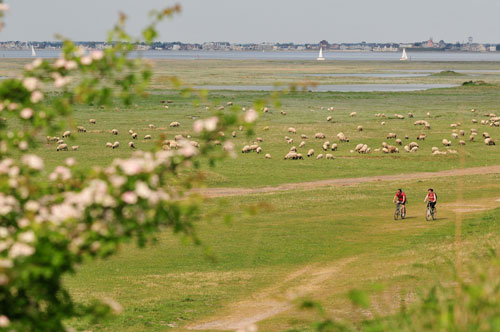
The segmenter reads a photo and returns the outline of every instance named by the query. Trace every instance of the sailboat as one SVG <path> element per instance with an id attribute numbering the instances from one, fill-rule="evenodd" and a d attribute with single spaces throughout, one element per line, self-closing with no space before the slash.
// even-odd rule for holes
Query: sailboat
<path id="1" fill-rule="evenodd" d="M 34 48 L 32 44 L 31 47 L 31 53 L 32 57 L 36 57 L 36 53 Z"/>
<path id="2" fill-rule="evenodd" d="M 405 48 L 404 47 L 401 58 L 399 59 L 402 61 L 406 61 L 408 60 L 408 56 L 407 56 Z"/>
<path id="3" fill-rule="evenodd" d="M 323 56 L 322 47 L 320 47 L 319 55 L 318 56 L 317 60 L 320 61 L 324 61 L 325 59 Z"/>

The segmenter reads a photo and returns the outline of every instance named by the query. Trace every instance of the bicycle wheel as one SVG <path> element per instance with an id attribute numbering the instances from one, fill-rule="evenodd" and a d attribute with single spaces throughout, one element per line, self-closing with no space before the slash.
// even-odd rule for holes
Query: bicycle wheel
<path id="1" fill-rule="evenodd" d="M 404 208 L 404 212 L 403 213 L 403 208 L 401 208 L 400 211 L 401 219 L 405 219 L 406 215 L 406 208 Z"/>
<path id="2" fill-rule="evenodd" d="M 395 212 L 394 213 L 394 220 L 398 220 L 399 218 L 400 212 L 399 208 L 396 208 Z"/>
<path id="3" fill-rule="evenodd" d="M 435 220 L 437 219 L 437 210 L 434 208 L 432 212 L 432 219 Z"/>
<path id="4" fill-rule="evenodd" d="M 430 221 L 432 217 L 431 212 L 429 207 L 427 207 L 426 212 L 426 220 L 429 221 Z"/>

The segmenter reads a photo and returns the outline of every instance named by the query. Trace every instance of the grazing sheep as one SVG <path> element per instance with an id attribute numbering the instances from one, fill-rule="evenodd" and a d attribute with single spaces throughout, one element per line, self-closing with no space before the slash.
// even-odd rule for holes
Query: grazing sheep
<path id="1" fill-rule="evenodd" d="M 269 108 L 267 107 L 265 107 L 261 110 L 265 113 L 268 113 L 269 112 Z"/>
<path id="2" fill-rule="evenodd" d="M 304 159 L 301 153 L 297 153 L 297 159 L 299 159 L 303 160 Z"/>
<path id="3" fill-rule="evenodd" d="M 438 147 L 432 147 L 431 151 L 432 149 L 432 152 L 434 152 L 439 150 Z"/>
<path id="4" fill-rule="evenodd" d="M 238 129 L 240 130 L 238 131 L 243 131 L 244 127 L 240 125 Z"/>
<path id="5" fill-rule="evenodd" d="M 428 111 L 426 115 L 429 117 L 431 116 L 431 113 L 429 112 Z"/>
<path id="6" fill-rule="evenodd" d="M 341 132 L 337 134 L 337 138 L 342 142 L 349 142 L 348 136 L 347 138 L 344 134 L 344 133 Z"/>
<path id="7" fill-rule="evenodd" d="M 245 145 L 242 149 L 241 152 L 243 153 L 247 153 L 251 152 L 250 146 L 249 145 Z"/>
<path id="8" fill-rule="evenodd" d="M 465 131 L 464 130 L 460 130 L 459 133 L 460 136 L 465 136 Z"/>
<path id="9" fill-rule="evenodd" d="M 484 140 L 485 145 L 496 145 L 494 140 L 491 138 L 489 137 Z"/>
<path id="10" fill-rule="evenodd" d="M 474 141 L 475 137 L 475 135 L 471 135 L 470 134 L 469 139 L 470 142 Z"/>
<path id="11" fill-rule="evenodd" d="M 291 152 L 287 153 L 284 157 L 284 160 L 288 160 L 292 159 L 293 160 L 298 159 L 298 154 L 295 152 Z"/>
<path id="12" fill-rule="evenodd" d="M 329 122 L 332 121 L 332 117 L 330 116 L 329 115 L 326 119 L 328 123 Z"/>
<path id="13" fill-rule="evenodd" d="M 182 135 L 178 134 L 179 135 L 175 135 L 174 138 L 175 141 L 180 141 L 184 139 L 184 137 Z"/>
<path id="14" fill-rule="evenodd" d="M 231 136 L 232 134 L 232 136 L 234 139 L 237 135 L 236 131 L 232 131 Z"/>
<path id="15" fill-rule="evenodd" d="M 136 147 L 134 143 L 135 142 L 129 142 L 128 144 L 130 148 L 135 149 Z"/>
<path id="16" fill-rule="evenodd" d="M 267 131 L 271 128 L 269 126 L 265 126 L 263 129 L 265 131 Z"/>
<path id="17" fill-rule="evenodd" d="M 381 124 L 381 126 L 385 126 L 386 122 L 384 121 L 382 121 Z"/>
<path id="18" fill-rule="evenodd" d="M 446 139 L 443 139 L 442 142 L 443 145 L 446 146 L 451 146 L 451 142 Z"/>
<path id="19" fill-rule="evenodd" d="M 70 131 L 65 131 L 62 136 L 62 138 L 66 138 L 70 137 L 71 133 Z"/>
<path id="20" fill-rule="evenodd" d="M 59 144 L 56 149 L 56 151 L 61 151 L 63 150 L 68 151 L 68 148 L 67 144 Z"/>
<path id="21" fill-rule="evenodd" d="M 397 147 L 390 145 L 389 144 L 388 148 L 387 148 L 390 153 L 399 153 L 399 149 Z"/>
<path id="22" fill-rule="evenodd" d="M 396 139 L 395 142 L 397 145 L 402 145 L 402 143 L 401 139 Z"/>
<path id="23" fill-rule="evenodd" d="M 413 118 L 414 116 L 414 114 L 410 112 L 409 111 L 408 116 L 409 118 Z"/>
<path id="24" fill-rule="evenodd" d="M 350 117 L 355 117 L 357 114 L 357 112 L 351 112 L 350 115 Z"/>
<path id="25" fill-rule="evenodd" d="M 315 149 L 310 149 L 307 154 L 308 157 L 314 156 L 315 151 L 313 150 Z"/>
<path id="26" fill-rule="evenodd" d="M 404 119 L 405 117 L 403 115 L 399 114 L 395 114 L 395 117 L 398 119 Z"/>
<path id="27" fill-rule="evenodd" d="M 252 151 L 256 151 L 259 146 L 257 144 L 253 144 L 251 145 L 250 146 L 250 150 Z"/>
<path id="28" fill-rule="evenodd" d="M 324 142 L 323 146 L 322 146 L 324 151 L 328 150 L 330 146 L 330 142 L 329 141 L 325 141 L 327 142 Z"/>
<path id="29" fill-rule="evenodd" d="M 451 136 L 452 134 L 452 138 L 457 139 L 458 139 L 458 134 L 456 133 L 452 133 Z"/>
<path id="30" fill-rule="evenodd" d="M 256 141 L 261 143 L 262 141 L 263 143 L 263 138 L 259 137 L 258 138 L 257 136 Z"/>
<path id="31" fill-rule="evenodd" d="M 405 144 L 404 149 L 406 152 L 410 152 L 411 149 L 410 148 L 407 144 L 406 146 Z"/>
<path id="32" fill-rule="evenodd" d="M 320 155 L 317 155 L 316 159 L 318 160 L 323 158 L 323 154 L 318 154 Z"/>
<path id="33" fill-rule="evenodd" d="M 120 145 L 118 141 L 115 141 L 112 145 L 112 149 L 116 149 L 119 148 L 119 144 Z"/>
<path id="34" fill-rule="evenodd" d="M 288 144 L 293 144 L 293 139 L 289 138 L 287 141 Z"/>
<path id="35" fill-rule="evenodd" d="M 451 124 L 450 125 L 451 128 L 456 128 L 457 126 L 457 124 L 453 123 Z"/>
<path id="36" fill-rule="evenodd" d="M 172 127 L 180 127 L 180 123 L 176 121 L 172 122 L 171 122 L 169 126 Z"/>
<path id="37" fill-rule="evenodd" d="M 385 147 L 383 149 L 382 147 L 382 152 L 386 154 L 389 153 L 389 149 Z"/>
<path id="38" fill-rule="evenodd" d="M 322 133 L 316 133 L 315 135 L 315 139 L 325 139 L 326 137 L 326 135 Z"/>
<path id="39" fill-rule="evenodd" d="M 300 148 L 304 147 L 306 143 L 303 141 L 299 144 L 299 148 Z"/>
<path id="40" fill-rule="evenodd" d="M 151 135 L 145 135 L 144 138 L 144 140 L 151 140 L 152 139 Z"/>
<path id="41" fill-rule="evenodd" d="M 484 131 L 482 135 L 484 139 L 485 138 L 489 138 L 492 137 L 488 134 L 490 133 L 485 132 Z"/>
<path id="42" fill-rule="evenodd" d="M 303 134 L 301 134 L 301 139 L 307 139 L 308 138 L 307 135 Z"/>
<path id="43" fill-rule="evenodd" d="M 132 133 L 132 137 L 133 139 L 137 139 L 138 135 L 137 133 Z"/>
<path id="44" fill-rule="evenodd" d="M 476 124 L 478 121 L 476 119 L 472 119 L 472 123 Z"/>
<path id="45" fill-rule="evenodd" d="M 70 150 L 77 151 L 80 146 L 78 145 L 74 145 L 70 148 L 72 149 Z"/>
<path id="46" fill-rule="evenodd" d="M 260 154 L 262 152 L 262 148 L 260 146 L 256 148 L 255 152 L 258 154 Z"/>
<path id="47" fill-rule="evenodd" d="M 389 139 L 396 139 L 397 136 L 396 133 L 388 133 L 386 138 Z"/>
<path id="48" fill-rule="evenodd" d="M 297 148 L 294 146 L 293 145 L 290 149 L 291 152 L 297 152 Z"/>
<path id="49" fill-rule="evenodd" d="M 406 134 L 404 138 L 407 140 L 409 139 L 409 136 L 407 135 Z"/>
<path id="50" fill-rule="evenodd" d="M 81 132 L 86 133 L 86 128 L 85 128 L 82 126 L 78 126 L 77 129 L 78 132 Z"/>
<path id="51" fill-rule="evenodd" d="M 338 147 L 338 146 L 335 142 L 333 145 L 332 143 L 331 150 L 332 151 L 337 151 Z"/>
<path id="52" fill-rule="evenodd" d="M 415 147 L 419 148 L 419 147 L 418 143 L 414 142 L 412 142 L 408 145 L 410 148 L 411 149 Z"/>
<path id="53" fill-rule="evenodd" d="M 91 124 L 96 124 L 96 120 L 94 119 L 90 119 L 89 122 Z"/>
<path id="54" fill-rule="evenodd" d="M 131 128 L 128 132 L 131 136 L 134 132 Z"/>
<path id="55" fill-rule="evenodd" d="M 267 159 L 271 159 L 271 155 L 269 154 L 265 154 L 265 158 Z"/>
<path id="56" fill-rule="evenodd" d="M 155 125 L 151 124 L 150 124 L 147 126 L 151 129 L 155 129 Z"/>
<path id="57" fill-rule="evenodd" d="M 466 145 L 465 141 L 463 140 L 459 140 L 459 145 Z"/>
<path id="58" fill-rule="evenodd" d="M 361 132 L 362 130 L 363 132 L 363 127 L 360 125 L 358 125 L 357 128 L 357 130 Z"/>
<path id="59" fill-rule="evenodd" d="M 424 141 L 426 139 L 427 135 L 425 134 L 421 134 L 417 136 L 417 141 Z"/>
<path id="60" fill-rule="evenodd" d="M 112 135 L 118 135 L 118 130 L 116 129 L 112 129 L 111 133 L 112 131 Z"/>
<path id="61" fill-rule="evenodd" d="M 358 144 L 355 148 L 355 151 L 358 151 L 359 153 L 359 151 L 363 146 L 363 144 L 362 143 Z"/>
<path id="62" fill-rule="evenodd" d="M 288 132 L 294 134 L 296 134 L 296 129 L 292 127 L 290 127 L 289 129 L 288 127 Z"/>
<path id="63" fill-rule="evenodd" d="M 111 148 L 112 147 L 112 143 L 111 142 L 107 142 L 106 145 L 107 148 Z"/>
<path id="64" fill-rule="evenodd" d="M 64 144 L 64 140 L 61 139 L 57 141 L 56 144 Z"/>
<path id="65" fill-rule="evenodd" d="M 472 114 L 473 113 L 476 112 L 476 109 L 471 109 Z"/>
<path id="66" fill-rule="evenodd" d="M 280 111 L 280 114 L 284 116 L 285 116 L 288 114 L 284 111 Z"/>
<path id="67" fill-rule="evenodd" d="M 230 101 L 225 104 L 228 106 L 232 106 L 233 104 L 234 103 Z"/>
<path id="68" fill-rule="evenodd" d="M 194 141 L 190 141 L 189 144 L 194 147 L 199 148 L 200 146 L 200 144 L 198 142 Z"/>
<path id="69" fill-rule="evenodd" d="M 334 158 L 332 154 L 326 154 L 325 157 L 326 159 L 330 159 L 333 160 Z"/>

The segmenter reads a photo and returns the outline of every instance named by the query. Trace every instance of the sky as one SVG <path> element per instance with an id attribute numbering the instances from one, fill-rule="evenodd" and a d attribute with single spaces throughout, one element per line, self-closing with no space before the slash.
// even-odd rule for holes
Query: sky
<path id="1" fill-rule="evenodd" d="M 180 0 L 178 2 L 155 0 L 3 0 L 11 7 L 5 19 L 6 26 L 0 34 L 0 40 L 43 41 L 54 40 L 57 33 L 76 41 L 105 40 L 107 31 L 112 27 L 121 11 L 128 15 L 128 30 L 135 35 L 147 24 L 149 11 L 178 3 L 182 6 L 182 13 L 160 25 L 160 41 L 179 41 L 189 43 L 199 43 L 213 41 L 224 41 L 241 43 L 292 42 L 296 43 L 317 42 L 324 39 L 331 43 L 348 42 L 405 42 L 422 41 L 433 37 L 434 41 L 444 40 L 448 42 L 466 41 L 471 35 L 475 42 L 500 43 L 499 0 L 290 0 Z"/>

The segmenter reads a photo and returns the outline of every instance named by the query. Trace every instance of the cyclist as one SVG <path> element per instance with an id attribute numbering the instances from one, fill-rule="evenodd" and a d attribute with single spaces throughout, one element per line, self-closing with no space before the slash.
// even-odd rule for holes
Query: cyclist
<path id="1" fill-rule="evenodd" d="M 396 203 L 397 201 L 398 208 L 401 203 L 402 207 L 402 215 L 405 216 L 406 214 L 406 209 L 405 205 L 407 201 L 406 196 L 406 194 L 401 190 L 403 189 L 398 189 L 393 199 L 393 203 Z"/>
<path id="2" fill-rule="evenodd" d="M 426 196 L 424 200 L 424 203 L 428 201 L 428 206 L 430 206 L 433 212 L 433 214 L 436 210 L 437 196 L 433 189 L 431 188 L 428 189 L 428 193 Z"/>

